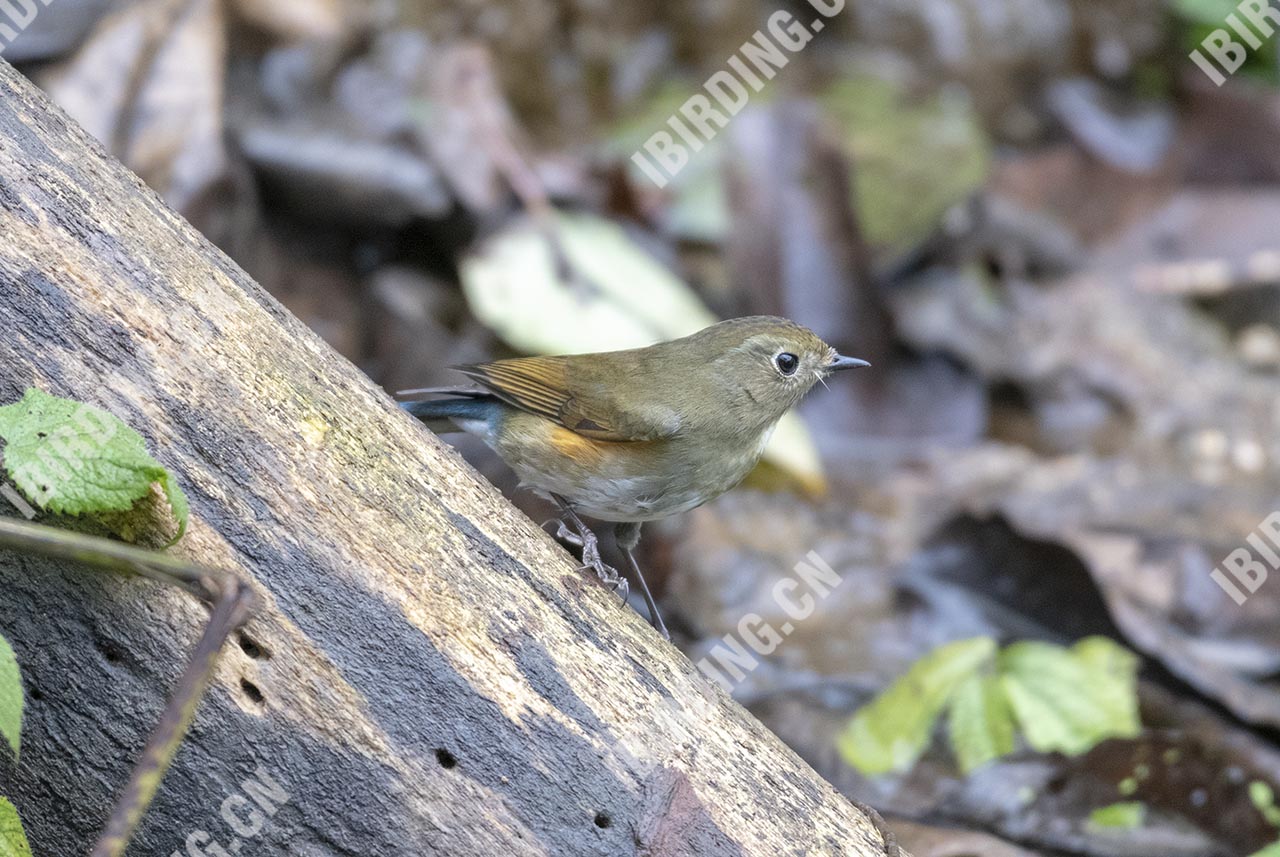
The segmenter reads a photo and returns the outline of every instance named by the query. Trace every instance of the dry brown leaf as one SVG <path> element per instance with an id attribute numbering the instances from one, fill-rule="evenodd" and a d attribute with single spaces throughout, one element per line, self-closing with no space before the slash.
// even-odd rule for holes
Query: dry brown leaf
<path id="1" fill-rule="evenodd" d="M 249 24 L 285 41 L 325 41 L 337 39 L 343 35 L 349 19 L 348 11 L 341 0 L 232 0 L 234 14 Z"/>
<path id="2" fill-rule="evenodd" d="M 223 106 L 226 45 L 224 13 L 220 0 L 143 0 L 103 19 L 79 51 L 47 75 L 41 83 L 59 104 L 174 207 L 190 217 L 196 212 L 206 194 L 227 174 L 228 160 L 223 141 Z"/>

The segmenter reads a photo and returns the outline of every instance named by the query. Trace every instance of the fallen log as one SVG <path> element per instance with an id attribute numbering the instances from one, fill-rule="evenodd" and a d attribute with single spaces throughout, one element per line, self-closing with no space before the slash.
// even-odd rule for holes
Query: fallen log
<path id="1" fill-rule="evenodd" d="M 343 358 L 334 353 L 6 64 L 0 66 L 0 402 L 14 401 L 29 385 L 106 408 L 142 433 L 154 455 L 179 478 L 192 503 L 191 531 L 172 552 L 249 580 L 260 610 L 227 648 L 194 723 L 129 851 L 137 855 L 421 855 L 881 855 L 885 846 L 875 826 L 605 589 L 581 575 L 558 546 Z M 0 629 L 19 653 L 28 695 L 21 761 L 0 764 L 0 792 L 17 804 L 38 855 L 84 855 L 97 836 L 206 619 L 208 609 L 187 594 L 140 579 L 102 577 L 56 561 L 0 553 Z"/>

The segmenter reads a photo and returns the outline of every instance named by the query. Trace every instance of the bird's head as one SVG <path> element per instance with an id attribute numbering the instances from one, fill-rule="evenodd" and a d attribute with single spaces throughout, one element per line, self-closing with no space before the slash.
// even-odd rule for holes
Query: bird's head
<path id="1" fill-rule="evenodd" d="M 757 316 L 729 320 L 709 327 L 685 339 L 689 353 L 712 368 L 716 385 L 730 395 L 738 394 L 748 403 L 732 409 L 740 412 L 743 406 L 759 415 L 761 422 L 772 423 L 797 404 L 814 385 L 835 371 L 869 365 L 865 360 L 842 356 L 810 330 L 784 318 Z"/>

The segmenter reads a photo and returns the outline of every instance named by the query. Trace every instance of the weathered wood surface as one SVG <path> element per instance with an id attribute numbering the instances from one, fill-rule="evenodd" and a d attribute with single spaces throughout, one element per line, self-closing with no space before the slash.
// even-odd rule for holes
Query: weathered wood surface
<path id="1" fill-rule="evenodd" d="M 191 499 L 194 525 L 178 552 L 249 578 L 265 606 L 225 654 L 213 687 L 130 851 L 131 855 L 219 854 L 183 843 L 240 843 L 242 854 L 386 855 L 879 855 L 882 841 L 867 819 L 604 589 L 580 576 L 565 553 L 352 366 L 335 354 L 14 72 L 0 62 L 0 401 L 13 401 L 29 384 L 105 407 L 142 432 L 154 454 L 178 475 Z M 16 800 L 40 855 L 85 854 L 154 723 L 208 612 L 190 597 L 142 580 L 114 579 L 45 561 L 0 554 L 0 629 L 18 649 L 30 694 L 21 764 L 0 763 L 0 792 Z M 290 795 L 272 819 L 254 817 L 241 784 L 260 768 Z"/>

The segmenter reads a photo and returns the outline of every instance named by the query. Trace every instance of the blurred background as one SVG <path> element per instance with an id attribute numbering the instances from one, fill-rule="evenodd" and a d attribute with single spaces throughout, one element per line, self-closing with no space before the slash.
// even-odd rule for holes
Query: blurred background
<path id="1" fill-rule="evenodd" d="M 734 693 L 845 794 L 879 808 L 917 857 L 1040 855 L 1242 856 L 1277 841 L 1270 790 L 1280 783 L 1280 579 L 1235 603 L 1209 573 L 1280 505 L 1280 101 L 1276 40 L 1268 37 L 1221 86 L 1188 57 L 1236 8 L 1216 0 L 853 0 L 661 190 L 629 158 L 780 8 L 811 20 L 808 4 L 743 0 L 622 3 L 578 0 L 54 0 L 4 54 L 317 333 L 389 390 L 459 382 L 446 366 L 511 355 L 614 349 L 679 336 L 726 316 L 786 314 L 875 368 L 838 376 L 810 396 L 746 486 L 687 516 L 647 527 L 641 554 L 679 644 L 696 660 L 749 613 L 784 622 L 771 588 L 813 549 L 844 579 Z M 975 635 L 1069 643 L 1089 634 L 1106 634 L 1144 657 L 1140 694 L 1145 733 L 1072 757 L 1023 751 L 965 777 L 941 745 L 905 774 L 866 779 L 842 761 L 833 741 L 851 713 L 938 644 Z M 537 521 L 550 516 L 481 445 L 450 440 Z M 1099 829 L 1090 812 L 1124 798 L 1142 799 L 1149 813 L 1137 829 Z"/>

